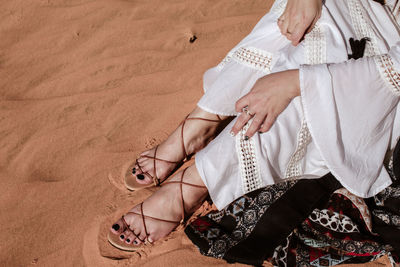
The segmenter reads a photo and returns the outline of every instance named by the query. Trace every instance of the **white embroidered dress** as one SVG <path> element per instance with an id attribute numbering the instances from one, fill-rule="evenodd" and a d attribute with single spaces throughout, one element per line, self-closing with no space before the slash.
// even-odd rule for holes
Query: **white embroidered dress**
<path id="1" fill-rule="evenodd" d="M 330 172 L 352 193 L 361 197 L 370 197 L 387 187 L 391 181 L 383 165 L 385 155 L 395 144 L 396 139 L 400 134 L 400 109 L 398 105 L 400 90 L 400 45 L 399 28 L 389 7 L 370 0 L 326 0 L 321 17 L 316 26 L 297 47 L 292 46 L 286 38 L 282 36 L 276 23 L 286 4 L 285 0 L 277 0 L 269 13 L 262 18 L 249 35 L 233 48 L 219 65 L 207 71 L 204 76 L 204 95 L 197 104 L 201 108 L 215 114 L 236 116 L 235 102 L 250 90 L 258 78 L 271 73 L 300 67 L 301 96 L 294 99 L 279 117 L 268 133 L 256 134 L 249 140 L 244 139 L 245 127 L 235 138 L 228 135 L 236 119 L 231 122 L 218 137 L 196 155 L 196 166 L 216 206 L 220 209 L 245 193 L 289 179 L 307 179 L 318 178 Z M 347 61 L 348 54 L 352 54 L 348 38 L 361 39 L 365 37 L 369 38 L 362 59 Z"/>

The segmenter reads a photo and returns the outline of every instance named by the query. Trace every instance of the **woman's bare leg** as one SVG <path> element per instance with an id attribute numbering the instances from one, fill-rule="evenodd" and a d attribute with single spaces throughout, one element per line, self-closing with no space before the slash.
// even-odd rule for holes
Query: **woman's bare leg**
<path id="1" fill-rule="evenodd" d="M 182 211 L 180 183 L 167 183 L 147 199 L 143 203 L 143 211 L 145 215 L 172 221 L 180 221 L 182 218 Z M 116 222 L 111 228 L 112 233 L 120 236 L 120 239 L 128 244 L 141 244 L 141 240 L 145 240 L 146 236 L 142 219 L 140 215 L 129 213 L 124 216 L 125 220 L 132 230 L 140 239 L 136 238 L 131 231 L 127 230 L 121 219 Z M 193 187 L 183 183 L 182 190 L 186 215 L 192 214 L 201 204 L 208 194 L 207 188 Z M 150 218 L 146 218 L 146 226 L 150 241 L 153 242 L 167 235 L 177 227 L 178 223 L 174 223 L 155 220 Z M 205 186 L 194 164 L 184 171 L 183 182 L 193 184 L 200 186 Z M 182 172 L 179 172 L 171 178 L 168 182 L 175 181 L 180 181 Z M 139 204 L 130 210 L 130 212 L 141 213 Z"/>
<path id="2" fill-rule="evenodd" d="M 195 153 L 207 145 L 216 135 L 221 124 L 228 117 L 220 116 L 207 112 L 197 106 L 190 114 L 188 118 L 202 118 L 210 120 L 216 120 L 217 122 L 213 121 L 197 120 L 189 120 L 185 122 L 183 133 L 183 138 L 187 155 L 190 155 Z M 151 149 L 143 152 L 138 160 L 140 167 L 136 165 L 133 171 L 133 175 L 135 175 L 138 183 L 148 184 L 153 182 L 151 178 L 143 174 L 147 172 L 153 177 L 156 176 L 162 180 L 164 180 L 177 166 L 177 164 L 170 163 L 161 161 L 157 161 L 156 168 L 156 172 L 154 169 L 154 163 L 153 159 L 144 157 L 145 156 L 154 157 L 155 148 Z M 157 153 L 157 158 L 165 159 L 169 161 L 180 162 L 184 160 L 185 156 L 182 146 L 182 123 L 167 139 L 158 146 Z M 218 121 L 220 117 L 221 121 Z"/>

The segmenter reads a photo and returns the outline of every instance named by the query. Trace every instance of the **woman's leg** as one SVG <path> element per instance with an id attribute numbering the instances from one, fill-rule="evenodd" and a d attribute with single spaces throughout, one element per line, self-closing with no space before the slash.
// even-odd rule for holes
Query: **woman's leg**
<path id="1" fill-rule="evenodd" d="M 188 116 L 189 120 L 184 123 L 184 128 L 182 131 L 182 124 L 164 141 L 158 146 L 156 157 L 162 159 L 174 162 L 180 162 L 184 160 L 186 156 L 192 155 L 204 147 L 215 137 L 222 122 L 229 117 L 221 116 L 207 112 L 197 106 Z M 153 158 L 155 153 L 155 148 L 151 149 L 146 151 L 141 154 L 133 171 L 138 183 L 148 184 L 153 182 L 151 178 L 143 173 L 147 173 L 154 177 L 158 177 L 161 181 L 168 177 L 171 172 L 176 168 L 178 164 L 162 161 L 156 161 L 156 171 L 154 168 L 154 162 Z M 184 149 L 182 146 L 182 139 L 184 143 Z M 200 119 L 192 119 L 194 118 L 202 118 Z"/>
<path id="2" fill-rule="evenodd" d="M 148 217 L 145 218 L 145 226 L 141 216 L 141 205 L 137 205 L 124 216 L 127 226 L 120 218 L 111 228 L 111 233 L 119 236 L 121 240 L 129 244 L 139 244 L 146 239 L 145 227 L 146 227 L 149 241 L 153 242 L 161 238 L 166 236 L 177 227 L 178 223 L 182 218 L 182 199 L 183 197 L 185 214 L 190 215 L 198 208 L 206 197 L 208 193 L 194 164 L 187 169 L 176 174 L 162 187 L 147 199 L 143 203 L 143 213 L 144 215 L 176 222 L 174 223 L 156 220 Z M 183 173 L 183 180 L 182 189 L 180 182 Z M 128 224 L 131 230 L 126 229 Z M 187 184 L 192 184 L 197 186 L 191 186 Z M 139 238 L 135 237 L 134 232 Z"/>

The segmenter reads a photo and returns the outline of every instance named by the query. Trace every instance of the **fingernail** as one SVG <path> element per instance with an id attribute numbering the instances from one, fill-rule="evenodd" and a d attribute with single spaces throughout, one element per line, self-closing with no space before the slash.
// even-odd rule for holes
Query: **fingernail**
<path id="1" fill-rule="evenodd" d="M 249 136 L 246 135 L 244 138 L 246 141 L 249 140 Z"/>
<path id="2" fill-rule="evenodd" d="M 117 224 L 115 224 L 111 227 L 116 231 L 118 231 L 120 228 L 121 227 Z"/>
<path id="3" fill-rule="evenodd" d="M 138 176 L 137 174 L 137 178 L 140 180 L 144 180 L 144 178 L 145 178 L 143 174 L 139 174 Z"/>
<path id="4" fill-rule="evenodd" d="M 128 239 L 125 240 L 129 243 L 130 241 L 129 237 Z"/>
<path id="5" fill-rule="evenodd" d="M 133 168 L 132 170 L 132 174 L 135 174 L 136 172 L 136 168 Z"/>
<path id="6" fill-rule="evenodd" d="M 233 131 L 231 131 L 230 134 L 233 138 L 235 135 Z"/>
<path id="7" fill-rule="evenodd" d="M 123 234 L 119 236 L 121 237 L 119 238 L 124 239 L 125 238 Z"/>

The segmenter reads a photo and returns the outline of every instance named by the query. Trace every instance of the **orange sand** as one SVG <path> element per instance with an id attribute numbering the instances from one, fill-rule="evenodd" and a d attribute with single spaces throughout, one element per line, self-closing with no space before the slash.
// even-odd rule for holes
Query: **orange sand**
<path id="1" fill-rule="evenodd" d="M 158 266 L 206 266 L 225 265 L 224 261 L 203 257 L 180 230 L 170 240 L 160 245 L 157 250 L 144 251 L 131 257 L 109 246 L 105 239 L 105 232 L 117 215 L 116 211 L 124 212 L 151 192 L 147 191 L 132 193 L 124 189 L 119 175 L 121 166 L 140 152 L 160 142 L 194 106 L 202 93 L 202 74 L 208 68 L 218 63 L 231 48 L 250 31 L 257 21 L 270 7 L 272 1 L 260 0 L 98 0 L 94 1 L 72 0 L 14 0 L 0 2 L 0 84 L 1 88 L 0 117 L 0 226 L 0 266 L 124 266 L 129 265 Z M 188 41 L 194 34 L 198 38 L 193 44 Z M 127 258 L 119 261 L 111 258 Z"/>

